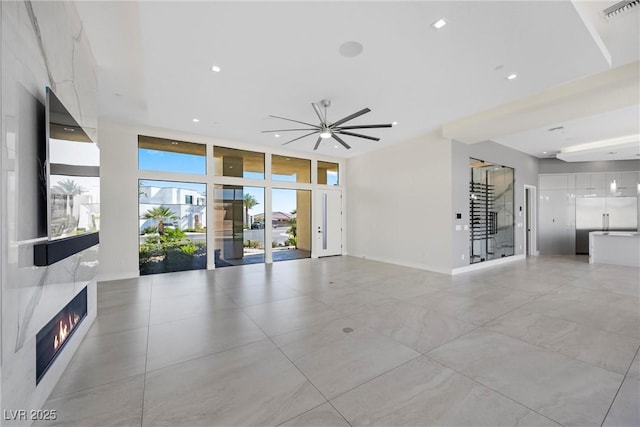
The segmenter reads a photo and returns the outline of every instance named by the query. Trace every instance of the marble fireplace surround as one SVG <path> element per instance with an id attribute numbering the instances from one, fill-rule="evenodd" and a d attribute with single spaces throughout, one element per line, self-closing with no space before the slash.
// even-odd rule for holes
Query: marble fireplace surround
<path id="1" fill-rule="evenodd" d="M 38 223 L 36 192 L 38 184 L 36 155 L 39 143 L 43 143 L 40 131 L 44 121 L 45 87 L 50 86 L 77 120 L 95 140 L 97 124 L 97 83 L 94 59 L 73 2 L 0 2 L 2 79 L 0 88 L 2 129 L 0 144 L 0 196 L 0 224 L 1 336 L 0 368 L 1 376 L 0 401 L 2 412 L 41 409 L 95 319 L 97 310 L 95 280 L 98 269 L 99 244 L 47 266 L 34 266 L 34 245 L 44 243 L 47 239 Z M 55 315 L 86 286 L 87 290 L 87 315 L 36 386 L 36 335 Z M 1 425 L 32 425 L 33 419 L 0 420 Z"/>

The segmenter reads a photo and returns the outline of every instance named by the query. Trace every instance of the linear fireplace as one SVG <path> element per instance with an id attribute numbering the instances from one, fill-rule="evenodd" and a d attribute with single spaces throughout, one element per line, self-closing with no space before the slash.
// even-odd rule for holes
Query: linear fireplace
<path id="1" fill-rule="evenodd" d="M 36 338 L 36 383 L 37 385 L 53 362 L 87 314 L 87 289 L 86 287 L 80 292 L 37 333 Z"/>

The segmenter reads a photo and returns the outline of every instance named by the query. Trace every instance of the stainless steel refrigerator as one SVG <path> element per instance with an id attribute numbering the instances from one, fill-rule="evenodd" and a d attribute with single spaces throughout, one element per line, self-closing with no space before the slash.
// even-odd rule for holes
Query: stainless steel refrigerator
<path id="1" fill-rule="evenodd" d="M 603 197 L 599 198 L 576 198 L 576 254 L 589 254 L 589 232 L 594 231 L 637 231 L 638 227 L 637 203 L 637 197 L 614 197 L 606 198 Z"/>

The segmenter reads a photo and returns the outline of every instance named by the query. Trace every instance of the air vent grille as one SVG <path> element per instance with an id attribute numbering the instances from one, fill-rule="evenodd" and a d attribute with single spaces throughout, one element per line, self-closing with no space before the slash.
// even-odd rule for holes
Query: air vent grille
<path id="1" fill-rule="evenodd" d="M 612 6 L 607 8 L 603 11 L 604 15 L 607 20 L 611 20 L 629 12 L 640 5 L 640 0 L 625 0 L 615 4 Z"/>

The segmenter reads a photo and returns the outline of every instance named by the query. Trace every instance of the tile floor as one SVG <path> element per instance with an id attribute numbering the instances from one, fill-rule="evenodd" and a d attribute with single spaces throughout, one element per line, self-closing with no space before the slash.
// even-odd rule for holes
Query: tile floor
<path id="1" fill-rule="evenodd" d="M 588 264 L 585 257 L 537 257 L 465 275 L 450 276 L 344 256 L 340 257 L 167 274 L 98 284 L 98 318 L 44 408 L 58 410 L 57 424 L 68 426 L 248 426 L 252 425 L 331 426 L 366 425 L 439 426 L 640 426 L 640 371 L 637 352 L 640 346 L 640 269 Z"/>

